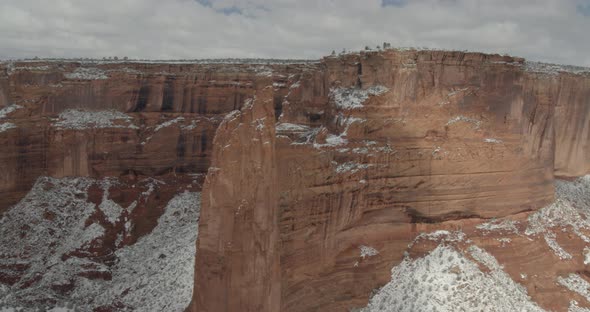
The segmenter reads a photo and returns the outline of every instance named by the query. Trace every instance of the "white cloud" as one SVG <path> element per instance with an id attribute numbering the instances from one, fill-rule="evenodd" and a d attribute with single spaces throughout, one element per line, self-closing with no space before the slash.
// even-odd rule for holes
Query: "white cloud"
<path id="1" fill-rule="evenodd" d="M 57 0 L 49 1 L 27 0 L 2 0 L 0 4 L 0 58 L 19 57 L 88 57 L 121 56 L 157 59 L 239 57 L 316 58 L 344 49 L 353 50 L 387 41 L 396 46 L 412 46 L 508 53 L 537 60 L 590 66 L 590 41 L 584 39 L 590 26 L 590 17 L 580 9 L 586 0 L 418 0 L 395 1 L 396 5 L 382 7 L 382 0 L 239 0 Z"/>

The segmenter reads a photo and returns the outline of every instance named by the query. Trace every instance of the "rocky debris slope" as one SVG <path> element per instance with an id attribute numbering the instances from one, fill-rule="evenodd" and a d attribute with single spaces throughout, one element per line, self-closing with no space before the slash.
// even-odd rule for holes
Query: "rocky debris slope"
<path id="1" fill-rule="evenodd" d="M 145 217 L 145 205 L 149 200 L 152 205 L 158 200 L 153 195 L 167 197 L 161 188 L 162 181 L 148 180 L 129 187 L 134 190 L 135 199 L 129 204 L 113 202 L 122 198 L 117 196 L 111 197 L 110 191 L 121 192 L 127 185 L 114 179 L 68 178 L 61 179 L 42 177 L 35 184 L 30 192 L 16 205 L 7 211 L 0 221 L 0 307 L 18 308 L 27 311 L 37 310 L 46 311 L 56 307 L 62 307 L 78 311 L 183 311 L 190 301 L 193 287 L 193 267 L 198 226 L 200 197 L 200 192 L 182 192 L 175 195 L 167 202 L 154 227 L 139 237 L 136 230 Z M 100 198 L 96 192 L 103 192 Z"/>

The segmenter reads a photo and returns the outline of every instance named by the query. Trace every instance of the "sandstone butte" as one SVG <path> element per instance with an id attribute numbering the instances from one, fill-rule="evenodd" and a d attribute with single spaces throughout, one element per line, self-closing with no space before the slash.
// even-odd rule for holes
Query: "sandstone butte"
<path id="1" fill-rule="evenodd" d="M 531 231 L 542 207 L 553 207 L 556 179 L 571 181 L 590 173 L 590 69 L 527 62 L 523 58 L 476 53 L 390 49 L 326 57 L 318 61 L 279 61 L 263 60 L 187 62 L 15 61 L 0 64 L 0 162 L 0 215 L 24 198 L 40 177 L 63 178 L 69 177 L 114 178 L 124 182 L 109 193 L 97 187 L 88 188 L 88 199 L 97 203 L 110 199 L 126 208 L 144 191 L 133 184 L 148 177 L 166 183 L 128 215 L 137 224 L 122 243 L 114 244 L 117 231 L 123 231 L 123 223 L 105 224 L 105 234 L 88 253 L 106 256 L 122 245 L 131 245 L 155 227 L 167 201 L 189 184 L 202 194 L 196 254 L 193 299 L 186 311 L 397 311 L 368 301 L 375 291 L 392 281 L 392 268 L 452 248 L 478 264 L 484 275 L 502 271 L 540 310 L 561 311 L 590 308 L 590 291 L 561 282 L 575 275 L 579 285 L 590 286 L 584 247 L 590 245 L 588 223 L 551 224 L 540 231 Z M 0 264 L 0 284 L 13 285 L 22 278 L 14 267 L 12 276 Z M 493 267 L 475 255 L 481 248 L 500 265 Z M 94 311 L 118 311 L 115 304 Z M 76 285 L 58 289 L 66 296 Z M 102 214 L 92 217 L 104 223 Z M 22 287 L 34 287 L 35 279 Z"/>

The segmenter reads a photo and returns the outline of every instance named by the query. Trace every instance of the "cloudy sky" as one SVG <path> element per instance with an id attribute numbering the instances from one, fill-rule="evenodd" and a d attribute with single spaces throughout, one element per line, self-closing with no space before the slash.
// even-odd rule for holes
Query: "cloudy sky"
<path id="1" fill-rule="evenodd" d="M 84 57 L 127 56 L 131 58 L 167 59 L 244 57 L 279 58 L 317 58 L 342 49 L 353 50 L 388 42 L 395 46 L 409 46 L 506 53 L 542 61 L 590 66 L 590 0 L 50 0 L 0 0 L 0 58 L 49 57 Z"/>

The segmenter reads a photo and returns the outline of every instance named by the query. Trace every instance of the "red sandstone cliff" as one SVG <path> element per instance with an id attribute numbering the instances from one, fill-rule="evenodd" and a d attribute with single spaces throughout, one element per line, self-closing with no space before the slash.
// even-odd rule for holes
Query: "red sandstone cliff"
<path id="1" fill-rule="evenodd" d="M 406 246 L 423 230 L 446 226 L 444 220 L 472 220 L 504 217 L 538 209 L 553 201 L 554 163 L 579 152 L 555 153 L 567 145 L 576 145 L 578 137 L 573 136 L 567 141 L 556 141 L 554 132 L 571 131 L 556 112 L 556 99 L 573 90 L 564 90 L 563 81 L 569 79 L 579 84 L 587 83 L 588 77 L 566 74 L 553 75 L 524 71 L 524 60 L 490 55 L 440 52 L 387 52 L 361 54 L 325 59 L 318 70 L 292 77 L 287 83 L 290 93 L 283 99 L 282 112 L 278 119 L 276 144 L 267 146 L 264 152 L 276 154 L 279 201 L 268 198 L 258 204 L 276 208 L 280 213 L 282 292 L 281 305 L 283 311 L 342 310 L 361 305 L 370 291 L 387 283 L 392 264 L 401 261 Z M 359 246 L 371 246 L 380 252 L 378 257 L 358 257 Z M 199 278 L 202 262 L 197 261 L 196 292 L 208 286 L 207 279 Z M 556 170 L 561 175 L 583 175 L 579 165 L 572 165 L 578 172 Z M 237 304 L 230 295 L 216 300 L 228 305 Z M 242 178 L 234 180 L 257 185 L 265 181 Z M 242 158 L 236 171 L 244 170 L 251 165 Z M 254 297 L 263 294 L 253 289 L 241 289 Z M 221 138 L 229 136 L 226 128 L 220 128 L 217 135 Z M 588 88 L 576 90 L 581 98 Z M 193 311 L 199 311 L 200 301 L 196 301 Z M 251 142 L 242 140 L 240 146 L 249 146 Z M 207 239 L 201 231 L 200 244 Z M 224 141 L 216 140 L 216 145 L 226 145 Z M 210 173 L 208 177 L 215 180 L 217 175 Z M 222 188 L 209 191 L 224 193 Z M 246 195 L 238 192 L 236 200 Z M 246 122 L 237 127 L 249 127 Z"/>
<path id="2" fill-rule="evenodd" d="M 512 237 L 485 235 L 475 227 L 488 218 L 511 218 L 523 223 L 529 213 L 551 203 L 554 198 L 554 176 L 573 177 L 588 174 L 587 139 L 590 75 L 568 72 L 516 58 L 476 53 L 389 50 L 324 58 L 321 62 L 296 64 L 176 64 L 21 62 L 4 64 L 0 76 L 0 108 L 12 107 L 0 123 L 11 124 L 0 131 L 0 141 L 5 147 L 0 153 L 0 213 L 19 201 L 39 176 L 119 176 L 136 180 L 149 176 L 168 179 L 206 173 L 198 242 L 192 311 L 338 311 L 365 306 L 371 291 L 390 282 L 390 269 L 401 261 L 406 250 L 419 257 L 433 248 L 412 243 L 420 233 L 442 229 L 462 229 L 466 236 L 501 260 L 515 281 L 528 258 L 537 253 L 544 254 L 537 266 L 547 268 L 557 261 L 542 239 L 523 240 L 518 229 Z M 543 295 L 560 291 L 554 282 L 558 268 L 537 279 L 520 280 L 534 300 L 546 309 L 565 310 L 570 301 Z M 586 270 L 583 261 L 577 258 L 560 269 L 570 272 Z M 583 249 L 584 241 L 561 242 L 564 247 Z M 512 239 L 513 249 L 503 249 L 495 239 Z M 161 212 L 146 215 L 148 232 Z M 529 257 L 513 258 L 514 250 L 524 251 Z"/>

